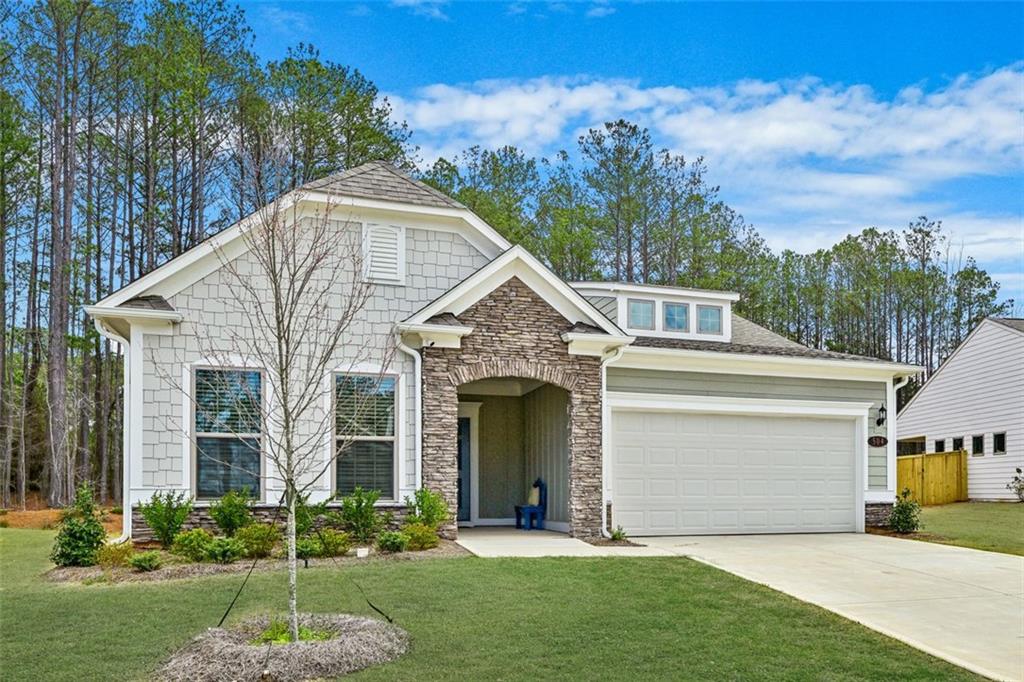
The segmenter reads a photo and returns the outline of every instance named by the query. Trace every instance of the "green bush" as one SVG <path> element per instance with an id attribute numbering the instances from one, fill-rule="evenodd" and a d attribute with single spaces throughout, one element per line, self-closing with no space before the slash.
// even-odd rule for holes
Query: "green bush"
<path id="1" fill-rule="evenodd" d="M 131 540 L 114 544 L 105 544 L 97 551 L 97 564 L 106 569 L 126 566 L 134 552 L 134 548 Z"/>
<path id="2" fill-rule="evenodd" d="M 149 502 L 140 504 L 139 509 L 148 526 L 152 529 L 156 538 L 166 550 L 171 546 L 176 535 L 180 532 L 182 527 L 193 507 L 192 500 L 182 492 L 176 494 L 170 491 L 164 493 L 154 493 Z"/>
<path id="3" fill-rule="evenodd" d="M 316 538 L 308 537 L 303 538 L 297 538 L 296 543 L 296 556 L 298 559 L 305 560 L 310 558 L 319 557 L 323 551 L 323 546 Z"/>
<path id="4" fill-rule="evenodd" d="M 197 528 L 191 530 L 178 533 L 175 537 L 171 547 L 171 553 L 185 557 L 194 562 L 199 562 L 206 559 L 210 545 L 214 539 L 213 535 L 204 529 Z"/>
<path id="5" fill-rule="evenodd" d="M 273 524 L 254 523 L 239 529 L 234 536 L 244 547 L 246 556 L 253 558 L 264 558 L 269 556 L 275 545 L 281 539 L 281 533 L 278 527 Z"/>
<path id="6" fill-rule="evenodd" d="M 406 497 L 405 501 L 408 512 L 406 519 L 406 524 L 421 524 L 436 529 L 450 519 L 450 512 L 442 496 L 438 493 L 426 488 L 421 488 L 415 492 L 413 498 Z"/>
<path id="7" fill-rule="evenodd" d="M 315 528 L 317 520 L 321 517 L 329 515 L 327 511 L 327 502 L 325 501 L 315 504 L 308 504 L 308 496 L 300 496 L 296 503 L 296 535 L 299 537 L 305 536 Z"/>
<path id="8" fill-rule="evenodd" d="M 374 506 L 380 495 L 379 491 L 373 490 L 364 490 L 357 486 L 351 495 L 343 497 L 339 515 L 342 525 L 358 542 L 370 542 L 377 534 L 385 522 Z"/>
<path id="9" fill-rule="evenodd" d="M 911 492 L 909 488 L 904 488 L 894 505 L 888 519 L 888 525 L 890 529 L 898 533 L 911 533 L 917 531 L 920 527 L 920 505 L 910 498 Z"/>
<path id="10" fill-rule="evenodd" d="M 123 507 L 121 506 L 114 506 L 116 507 L 112 507 L 111 512 L 113 514 L 119 515 L 123 515 Z"/>
<path id="11" fill-rule="evenodd" d="M 232 538 L 239 529 L 253 523 L 253 518 L 251 508 L 252 501 L 247 487 L 240 492 L 231 491 L 209 506 L 209 515 L 225 535 Z"/>
<path id="12" fill-rule="evenodd" d="M 162 560 L 158 551 L 146 551 L 134 554 L 128 558 L 129 565 L 135 570 L 141 572 L 148 572 L 156 570 L 160 568 L 162 564 Z"/>
<path id="13" fill-rule="evenodd" d="M 243 556 L 245 552 L 245 547 L 236 538 L 215 538 L 210 542 L 206 552 L 206 559 L 213 562 L 224 564 L 228 564 L 233 563 Z"/>
<path id="14" fill-rule="evenodd" d="M 315 533 L 313 537 L 319 545 L 319 552 L 316 556 L 331 557 L 344 556 L 351 548 L 352 544 L 351 539 L 348 533 L 334 529 L 326 528 Z"/>
<path id="15" fill-rule="evenodd" d="M 398 531 L 384 531 L 379 534 L 377 541 L 377 547 L 379 551 L 387 553 L 396 553 L 405 551 L 408 547 L 409 543 L 409 538 L 405 533 Z"/>
<path id="16" fill-rule="evenodd" d="M 410 523 L 404 527 L 403 532 L 408 537 L 408 549 L 415 551 L 430 549 L 438 546 L 439 539 L 436 528 L 422 523 Z"/>
<path id="17" fill-rule="evenodd" d="M 77 490 L 73 507 L 65 510 L 51 554 L 52 561 L 59 566 L 88 566 L 96 563 L 98 553 L 104 544 L 106 535 L 98 514 L 91 488 L 88 484 L 82 484 Z"/>
<path id="18" fill-rule="evenodd" d="M 611 532 L 610 539 L 613 541 L 618 542 L 627 541 L 627 535 L 622 526 L 618 526 Z"/>

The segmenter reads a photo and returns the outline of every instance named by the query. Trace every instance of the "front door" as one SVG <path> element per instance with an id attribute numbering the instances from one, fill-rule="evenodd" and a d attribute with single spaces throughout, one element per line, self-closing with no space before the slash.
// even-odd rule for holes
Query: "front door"
<path id="1" fill-rule="evenodd" d="M 458 417 L 457 441 L 458 473 L 457 483 L 458 489 L 457 497 L 458 501 L 457 521 L 467 521 L 471 520 L 470 505 L 470 448 L 471 444 L 470 435 L 470 417 Z"/>

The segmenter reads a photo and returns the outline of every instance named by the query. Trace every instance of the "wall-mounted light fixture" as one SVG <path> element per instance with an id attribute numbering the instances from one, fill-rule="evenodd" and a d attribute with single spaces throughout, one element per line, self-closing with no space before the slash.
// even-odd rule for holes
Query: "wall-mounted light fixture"
<path id="1" fill-rule="evenodd" d="M 881 426 L 886 423 L 887 411 L 884 404 L 880 406 L 878 412 L 878 416 L 876 420 L 876 426 Z"/>

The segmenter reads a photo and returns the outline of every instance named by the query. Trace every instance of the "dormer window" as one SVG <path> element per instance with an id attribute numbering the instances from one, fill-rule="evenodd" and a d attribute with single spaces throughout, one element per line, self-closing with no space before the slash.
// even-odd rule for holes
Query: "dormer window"
<path id="1" fill-rule="evenodd" d="M 645 330 L 655 330 L 655 303 L 653 300 L 633 299 L 628 299 L 627 305 L 628 327 L 632 329 Z"/>
<path id="2" fill-rule="evenodd" d="M 697 319 L 698 323 L 697 328 L 698 333 L 705 334 L 711 334 L 722 335 L 722 308 L 719 306 L 711 306 L 697 305 Z"/>
<path id="3" fill-rule="evenodd" d="M 689 332 L 689 305 L 684 303 L 665 302 L 663 305 L 663 328 L 665 331 L 678 332 Z"/>

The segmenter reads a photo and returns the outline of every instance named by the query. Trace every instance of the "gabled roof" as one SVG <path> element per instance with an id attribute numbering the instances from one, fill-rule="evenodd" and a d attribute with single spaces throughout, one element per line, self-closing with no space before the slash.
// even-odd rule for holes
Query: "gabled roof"
<path id="1" fill-rule="evenodd" d="M 631 339 L 584 297 L 557 276 L 522 246 L 515 245 L 465 279 L 441 296 L 405 320 L 404 325 L 418 325 L 432 322 L 447 321 L 465 310 L 513 277 L 517 277 L 570 322 L 581 323 L 595 328 L 600 333 L 624 339 Z"/>
<path id="2" fill-rule="evenodd" d="M 443 208 L 465 209 L 465 206 L 432 187 L 407 175 L 388 163 L 381 161 L 372 161 L 351 169 L 340 172 L 306 184 L 300 189 L 321 191 L 348 196 L 401 202 L 410 204 Z"/>
<path id="3" fill-rule="evenodd" d="M 1024 319 L 1020 318 L 1008 318 L 990 317 L 985 319 L 987 319 L 1020 332 L 1024 334 Z"/>
<path id="4" fill-rule="evenodd" d="M 119 305 L 118 307 L 139 309 L 144 310 L 167 311 L 173 312 L 175 310 L 168 301 L 161 296 L 155 295 L 146 295 L 132 298 Z"/>

